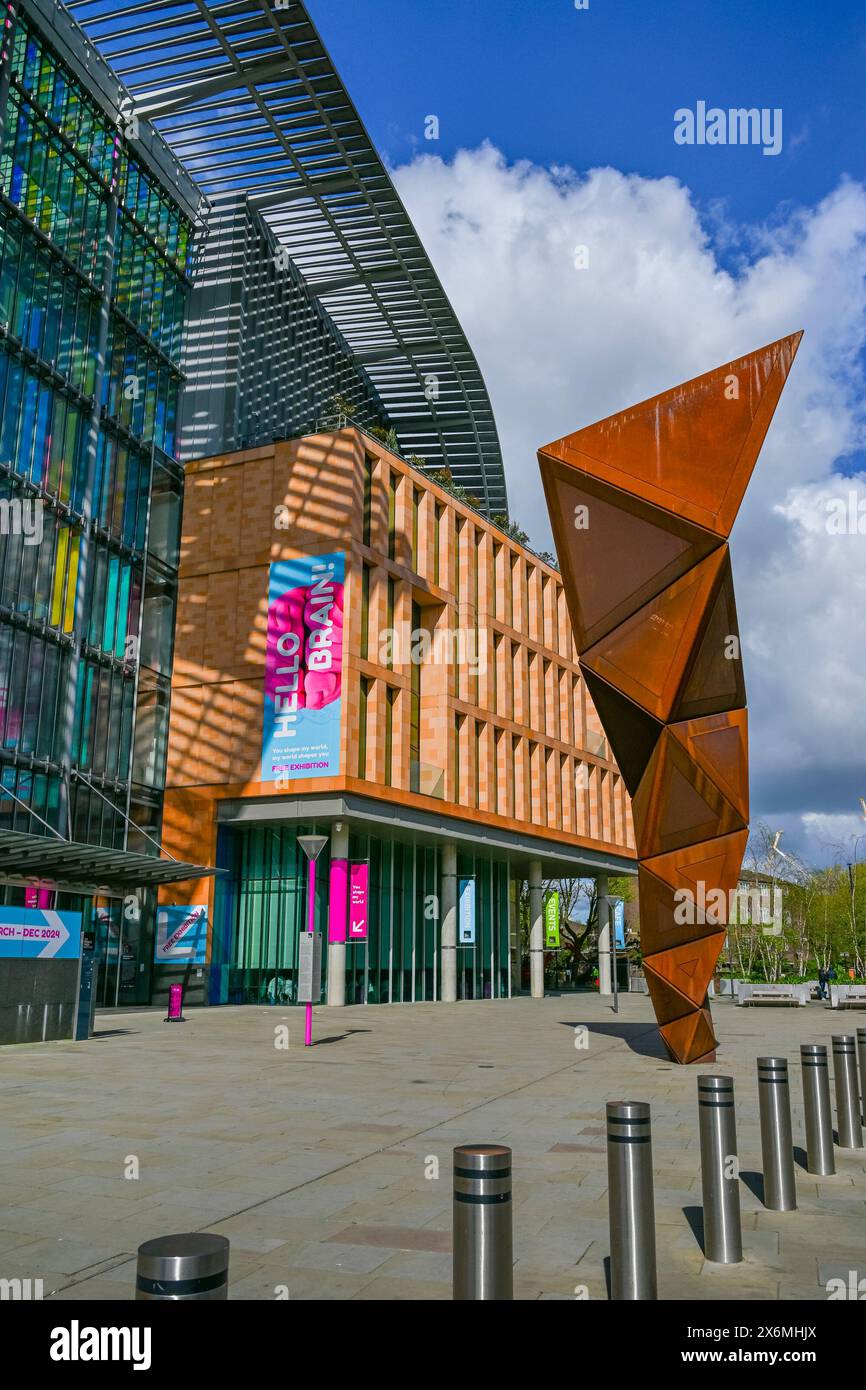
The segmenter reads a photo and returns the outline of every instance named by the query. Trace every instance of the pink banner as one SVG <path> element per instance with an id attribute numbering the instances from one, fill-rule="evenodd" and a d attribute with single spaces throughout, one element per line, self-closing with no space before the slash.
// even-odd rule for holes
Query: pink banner
<path id="1" fill-rule="evenodd" d="M 37 908 L 41 909 L 53 907 L 54 899 L 54 890 L 31 887 L 25 888 L 25 907 L 30 908 Z"/>
<path id="2" fill-rule="evenodd" d="M 348 880 L 348 861 L 344 859 L 332 859 L 330 867 L 328 937 L 329 943 L 344 943 L 347 938 L 347 902 Z"/>
<path id="3" fill-rule="evenodd" d="M 350 866 L 349 917 L 349 940 L 354 941 L 366 941 L 368 933 L 368 889 L 369 867 L 367 863 L 355 863 Z"/>
<path id="4" fill-rule="evenodd" d="M 172 984 L 169 988 L 169 998 L 168 1019 L 172 1021 L 180 1020 L 182 1014 L 182 1010 L 183 990 L 181 984 Z"/>

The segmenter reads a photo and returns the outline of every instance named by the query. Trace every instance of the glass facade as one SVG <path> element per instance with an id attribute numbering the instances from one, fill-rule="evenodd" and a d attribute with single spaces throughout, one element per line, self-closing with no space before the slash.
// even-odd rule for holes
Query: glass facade
<path id="1" fill-rule="evenodd" d="M 210 984 L 210 1003 L 288 1004 L 296 1001 L 298 938 L 307 921 L 307 865 L 298 843 L 299 834 L 328 833 L 328 825 L 259 826 L 221 833 L 220 864 L 231 872 L 218 882 Z M 354 832 L 349 843 L 349 860 L 369 864 L 368 942 L 348 944 L 346 950 L 346 1003 L 404 1003 L 435 1000 L 441 996 L 439 973 L 440 925 L 438 915 L 442 855 L 435 845 Z M 476 880 L 476 944 L 458 947 L 458 998 L 475 999 L 509 996 L 509 865 L 503 860 L 463 853 L 458 856 L 458 876 Z M 327 938 L 328 849 L 317 860 L 316 928 Z M 323 952 L 323 1000 L 327 967 L 327 950 Z"/>
<path id="2" fill-rule="evenodd" d="M 28 16 L 9 8 L 0 70 L 0 420 L 0 779 L 13 796 L 0 796 L 0 827 L 30 833 L 48 833 L 27 807 L 65 837 L 109 847 L 157 852 L 145 837 L 127 829 L 126 816 L 157 834 L 160 824 L 183 474 L 173 457 L 180 385 L 179 361 L 187 291 L 192 221 L 143 161 L 140 141 L 128 139 L 85 81 L 54 52 Z M 0 900 L 18 901 L 25 890 L 0 887 Z"/>
<path id="3" fill-rule="evenodd" d="M 140 165 L 128 140 L 21 14 L 7 47 L 0 215 L 0 499 L 9 502 L 3 516 L 15 519 L 15 503 L 38 510 L 41 536 L 6 524 L 0 556 L 0 737 L 3 783 L 52 825 L 78 839 L 122 848 L 132 801 L 152 802 L 165 768 L 160 709 L 167 709 L 182 476 L 172 457 L 180 380 L 179 366 L 191 224 L 165 189 Z M 137 713 L 155 730 L 157 747 L 145 763 L 132 757 Z M 0 799 L 0 825 L 33 832 L 39 825 L 9 797 Z M 64 697 L 74 679 L 74 719 L 64 718 Z M 148 531 L 151 492 L 160 498 L 151 542 Z M 69 782 L 69 766 L 87 775 Z M 90 789 L 96 780 L 109 805 Z"/>

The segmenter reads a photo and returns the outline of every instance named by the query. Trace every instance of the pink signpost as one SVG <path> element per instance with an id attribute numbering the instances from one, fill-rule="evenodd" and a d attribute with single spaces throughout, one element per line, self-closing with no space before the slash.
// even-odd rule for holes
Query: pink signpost
<path id="1" fill-rule="evenodd" d="M 169 998 L 168 1013 L 164 1021 L 170 1022 L 186 1021 L 182 1015 L 183 993 L 183 988 L 181 984 L 172 984 L 169 988 Z"/>
<path id="2" fill-rule="evenodd" d="M 315 932 L 315 900 L 316 878 L 316 863 L 315 858 L 310 858 L 308 862 L 308 931 Z M 312 1046 L 312 1002 L 307 1002 L 305 1006 L 305 1026 L 304 1047 Z"/>
<path id="3" fill-rule="evenodd" d="M 353 863 L 350 867 L 349 898 L 349 940 L 354 941 L 366 941 L 368 933 L 368 903 L 369 865 L 365 863 Z"/>
<path id="4" fill-rule="evenodd" d="M 304 835 L 298 837 L 298 842 L 308 861 L 308 886 L 307 931 L 311 936 L 315 936 L 316 859 L 328 842 L 328 837 L 323 835 Z M 305 1024 L 304 1047 L 312 1046 L 312 1000 L 305 1001 Z M 319 985 L 317 983 L 315 996 L 318 1000 Z"/>

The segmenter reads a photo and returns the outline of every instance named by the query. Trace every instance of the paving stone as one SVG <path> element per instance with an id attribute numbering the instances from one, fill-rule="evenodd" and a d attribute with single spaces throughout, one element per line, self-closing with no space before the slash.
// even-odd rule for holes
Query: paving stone
<path id="1" fill-rule="evenodd" d="M 217 1230 L 231 1239 L 231 1298 L 267 1300 L 286 1287 L 291 1300 L 449 1300 L 450 1290 L 451 1170 L 453 1146 L 472 1141 L 509 1143 L 514 1151 L 515 1290 L 522 1301 L 607 1298 L 605 1260 L 609 1253 L 605 1102 L 623 1097 L 651 1101 L 660 1294 L 669 1299 L 823 1299 L 830 1278 L 866 1277 L 866 1151 L 836 1151 L 837 1175 L 819 1179 L 797 1167 L 798 1211 L 769 1213 L 747 1182 L 741 1183 L 744 1259 L 737 1267 L 707 1263 L 692 1225 L 701 1205 L 695 1069 L 674 1067 L 653 1052 L 656 1037 L 648 999 L 624 996 L 617 1018 L 601 998 L 584 996 L 402 1007 L 315 1010 L 315 1037 L 340 1037 L 331 1047 L 302 1048 L 299 1013 L 286 1011 L 293 1046 L 275 1054 L 272 1010 L 232 1008 L 193 1010 L 183 1036 L 162 1028 L 161 1010 L 97 1015 L 98 1041 L 0 1049 L 0 1277 L 42 1277 L 50 1299 L 130 1299 L 137 1247 L 144 1239 L 181 1230 Z M 816 1010 L 747 1012 L 721 1002 L 713 1010 L 722 1045 L 717 1069 L 735 1077 L 742 1172 L 757 1174 L 761 1166 L 755 1058 L 778 1050 L 796 1062 L 800 1041 L 825 1041 L 826 1021 Z M 796 1066 L 792 1065 L 794 1144 L 804 1143 Z M 575 1024 L 587 1026 L 589 1047 L 574 1051 Z M 139 1180 L 123 1178 L 129 1155 L 139 1158 Z M 425 1177 L 430 1155 L 440 1160 L 439 1180 Z"/>

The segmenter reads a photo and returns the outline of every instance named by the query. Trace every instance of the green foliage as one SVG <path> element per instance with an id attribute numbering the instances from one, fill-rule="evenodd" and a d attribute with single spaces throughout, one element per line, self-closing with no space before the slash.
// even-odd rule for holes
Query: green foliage
<path id="1" fill-rule="evenodd" d="M 329 416 L 344 416 L 350 419 L 355 416 L 360 408 L 359 404 L 354 404 L 346 398 L 338 394 L 330 398 L 327 404 L 326 411 Z"/>
<path id="2" fill-rule="evenodd" d="M 504 513 L 494 515 L 491 519 L 494 525 L 498 526 L 508 537 L 523 547 L 529 547 L 529 535 L 521 528 L 517 522 L 513 521 Z"/>
<path id="3" fill-rule="evenodd" d="M 380 440 L 392 452 L 399 453 L 399 443 L 396 431 L 393 427 L 386 431 L 383 427 L 376 426 L 370 428 L 368 432 L 374 437 Z"/>
<path id="4" fill-rule="evenodd" d="M 820 969 L 835 968 L 837 984 L 850 983 L 849 968 L 854 970 L 856 983 L 866 976 L 866 863 L 852 863 L 850 878 L 846 860 L 855 854 L 839 847 L 839 862 L 829 867 L 813 870 L 794 856 L 774 848 L 778 839 L 761 823 L 753 833 L 743 877 L 781 895 L 781 931 L 778 935 L 759 922 L 740 922 L 730 925 L 725 953 L 725 972 L 755 982 L 803 981 L 817 978 Z"/>
<path id="5" fill-rule="evenodd" d="M 616 876 L 610 877 L 608 887 L 608 894 L 610 898 L 619 898 L 625 903 L 633 901 L 635 896 L 637 880 L 634 876 Z"/>
<path id="6" fill-rule="evenodd" d="M 431 475 L 432 480 L 444 491 L 459 501 L 463 502 L 472 507 L 478 509 L 481 505 L 480 499 L 466 489 L 454 482 L 449 470 L 436 470 Z"/>

